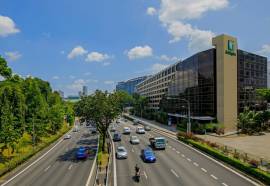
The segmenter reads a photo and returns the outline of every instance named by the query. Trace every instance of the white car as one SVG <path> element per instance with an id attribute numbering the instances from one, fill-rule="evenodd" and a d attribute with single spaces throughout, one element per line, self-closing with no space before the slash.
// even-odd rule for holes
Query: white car
<path id="1" fill-rule="evenodd" d="M 131 132 L 130 128 L 128 127 L 124 127 L 123 132 L 123 134 L 130 134 Z"/>
<path id="2" fill-rule="evenodd" d="M 124 146 L 119 146 L 116 151 L 116 158 L 119 159 L 125 159 L 129 156 L 128 155 L 127 151 Z"/>
<path id="3" fill-rule="evenodd" d="M 64 136 L 64 139 L 70 139 L 72 137 L 70 136 L 72 135 L 68 134 Z"/>
<path id="4" fill-rule="evenodd" d="M 145 131 L 143 127 L 137 127 L 136 132 L 136 133 L 141 134 L 145 134 Z"/>
<path id="5" fill-rule="evenodd" d="M 140 142 L 139 138 L 136 136 L 131 136 L 130 139 L 130 143 L 133 144 L 139 144 Z"/>

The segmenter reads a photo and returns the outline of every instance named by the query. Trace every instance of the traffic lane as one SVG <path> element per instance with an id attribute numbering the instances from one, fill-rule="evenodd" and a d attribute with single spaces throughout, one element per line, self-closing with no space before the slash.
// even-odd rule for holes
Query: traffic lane
<path id="1" fill-rule="evenodd" d="M 81 133 L 74 133 L 74 134 L 71 139 L 67 140 L 66 139 L 63 143 L 59 144 L 56 149 L 59 150 L 55 153 L 50 153 L 42 159 L 37 163 L 37 167 L 31 167 L 31 171 L 28 172 L 23 178 L 16 181 L 17 183 L 12 184 L 15 185 L 48 185 L 48 181 L 50 181 L 56 179 L 63 179 L 60 177 L 56 176 L 55 172 L 56 173 L 61 172 L 66 172 L 61 170 L 63 169 L 64 170 L 67 166 L 64 165 L 59 162 L 57 162 L 57 157 L 59 157 L 63 154 L 64 154 L 66 148 L 72 148 L 77 143 L 78 139 L 81 135 Z M 66 140 L 68 143 L 65 143 Z"/>
<path id="2" fill-rule="evenodd" d="M 165 135 L 161 133 L 158 133 L 154 131 L 152 131 L 148 133 L 155 137 L 162 136 L 163 136 L 168 140 L 169 144 L 168 146 L 171 146 L 171 149 L 174 149 L 175 153 L 177 151 L 182 156 L 184 155 L 186 159 L 190 159 L 191 161 L 189 162 L 194 163 L 195 163 L 196 166 L 199 165 L 198 167 L 204 172 L 208 172 L 206 173 L 212 178 L 216 180 L 217 180 L 224 185 L 245 185 L 249 186 L 254 185 L 248 181 L 232 172 L 228 170 L 216 163 L 200 154 L 184 145 L 175 140 L 173 140 Z"/>
<path id="3" fill-rule="evenodd" d="M 141 185 L 153 185 L 157 186 L 172 185 L 172 186 L 181 184 L 181 180 L 177 177 L 171 172 L 171 168 L 167 166 L 166 162 L 167 160 L 163 161 L 160 159 L 158 155 L 157 156 L 157 162 L 155 163 L 144 163 L 141 158 L 141 150 L 147 147 L 148 147 L 148 142 L 145 138 L 144 135 L 139 135 L 135 134 L 141 139 L 140 144 L 134 145 L 128 144 L 129 142 L 129 137 L 130 135 L 123 135 L 124 146 L 126 147 L 129 153 L 129 159 L 130 155 L 134 156 L 134 154 L 137 161 L 133 163 L 132 170 L 135 174 L 134 169 L 136 163 L 137 163 L 141 169 L 141 175 L 142 180 Z M 134 135 L 133 131 L 131 135 Z M 164 153 L 160 151 L 159 153 Z M 117 169 L 117 173 L 118 175 L 118 171 Z"/>
<path id="4" fill-rule="evenodd" d="M 179 164 L 179 159 L 183 159 L 188 161 L 191 167 L 192 166 L 194 165 L 193 171 L 197 172 L 195 178 L 199 177 L 200 178 L 204 177 L 205 183 L 207 186 L 209 183 L 213 184 L 218 184 L 212 181 L 216 181 L 223 185 L 252 185 L 251 183 L 245 180 L 237 175 L 206 158 L 203 156 L 184 146 L 185 150 L 182 150 L 182 147 L 179 147 L 179 142 L 177 142 L 165 136 L 152 131 L 146 133 L 150 135 L 147 137 L 154 137 L 163 136 L 169 140 L 169 142 L 168 146 L 175 155 L 171 156 L 170 160 L 171 159 L 174 159 L 175 164 L 173 165 Z M 189 170 L 190 166 L 186 171 L 182 171 L 182 175 L 184 173 L 188 173 L 190 169 Z M 131 125 L 131 127 L 133 131 L 135 127 Z M 174 145 L 170 145 L 173 141 Z M 194 158 L 195 155 L 198 158 Z M 178 165 L 179 168 L 182 165 Z M 202 184 L 203 185 L 204 184 L 200 182 L 200 184 Z"/>
<path id="5" fill-rule="evenodd" d="M 88 140 L 84 138 L 81 137 L 85 134 L 82 134 L 79 139 L 76 139 L 73 144 L 66 152 L 64 152 L 57 157 L 55 159 L 55 165 L 51 170 L 47 171 L 45 175 L 35 183 L 32 185 L 84 185 L 87 181 L 89 174 L 93 162 L 94 161 L 89 159 L 87 160 L 81 160 L 81 161 L 76 159 L 76 152 L 80 145 L 81 146 L 80 140 Z M 92 139 L 94 144 L 96 145 L 97 143 L 97 136 L 93 136 Z M 90 145 L 90 143 L 86 144 L 85 142 L 84 145 Z"/>
<path id="6" fill-rule="evenodd" d="M 26 171 L 17 176 L 17 177 L 7 184 L 6 183 L 7 186 L 20 185 L 31 185 L 29 184 L 38 178 L 43 175 L 44 170 L 51 165 L 53 165 L 54 159 L 53 161 L 52 156 L 54 156 L 58 155 L 67 147 L 73 142 L 69 140 L 63 140 L 53 149 L 45 156 L 26 170 Z M 24 169 L 22 169 L 14 174 L 13 176 L 14 176 Z M 8 177 L 10 178 L 6 178 L 6 180 L 7 180 L 13 177 Z M 45 152 L 43 153 L 46 153 L 51 147 Z M 72 137 L 75 137 L 75 139 L 77 135 L 76 135 Z"/>

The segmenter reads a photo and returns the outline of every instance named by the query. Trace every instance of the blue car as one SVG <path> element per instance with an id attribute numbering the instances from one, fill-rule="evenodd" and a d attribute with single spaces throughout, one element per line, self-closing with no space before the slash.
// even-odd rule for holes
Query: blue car
<path id="1" fill-rule="evenodd" d="M 81 147 L 77 150 L 76 154 L 76 158 L 79 159 L 86 159 L 88 156 L 87 149 L 85 147 Z"/>
<path id="2" fill-rule="evenodd" d="M 142 158 L 144 162 L 154 163 L 156 160 L 156 158 L 154 152 L 153 153 L 152 149 L 148 148 L 144 149 L 142 151 Z"/>

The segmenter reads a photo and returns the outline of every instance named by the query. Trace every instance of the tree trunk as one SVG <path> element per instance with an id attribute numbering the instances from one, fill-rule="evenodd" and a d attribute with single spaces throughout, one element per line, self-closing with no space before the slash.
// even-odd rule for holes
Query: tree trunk
<path id="1" fill-rule="evenodd" d="M 105 145 L 106 135 L 106 131 L 104 135 L 103 133 L 102 144 L 102 152 L 105 152 Z"/>

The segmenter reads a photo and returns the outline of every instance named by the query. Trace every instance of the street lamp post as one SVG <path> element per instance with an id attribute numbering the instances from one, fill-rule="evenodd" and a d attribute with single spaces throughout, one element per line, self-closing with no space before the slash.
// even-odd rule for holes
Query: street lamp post
<path id="1" fill-rule="evenodd" d="M 188 121 L 187 130 L 187 134 L 191 133 L 191 129 L 190 114 L 190 104 L 189 100 L 178 98 L 171 97 L 167 97 L 168 100 L 178 100 L 185 101 L 187 103 L 188 109 Z"/>

